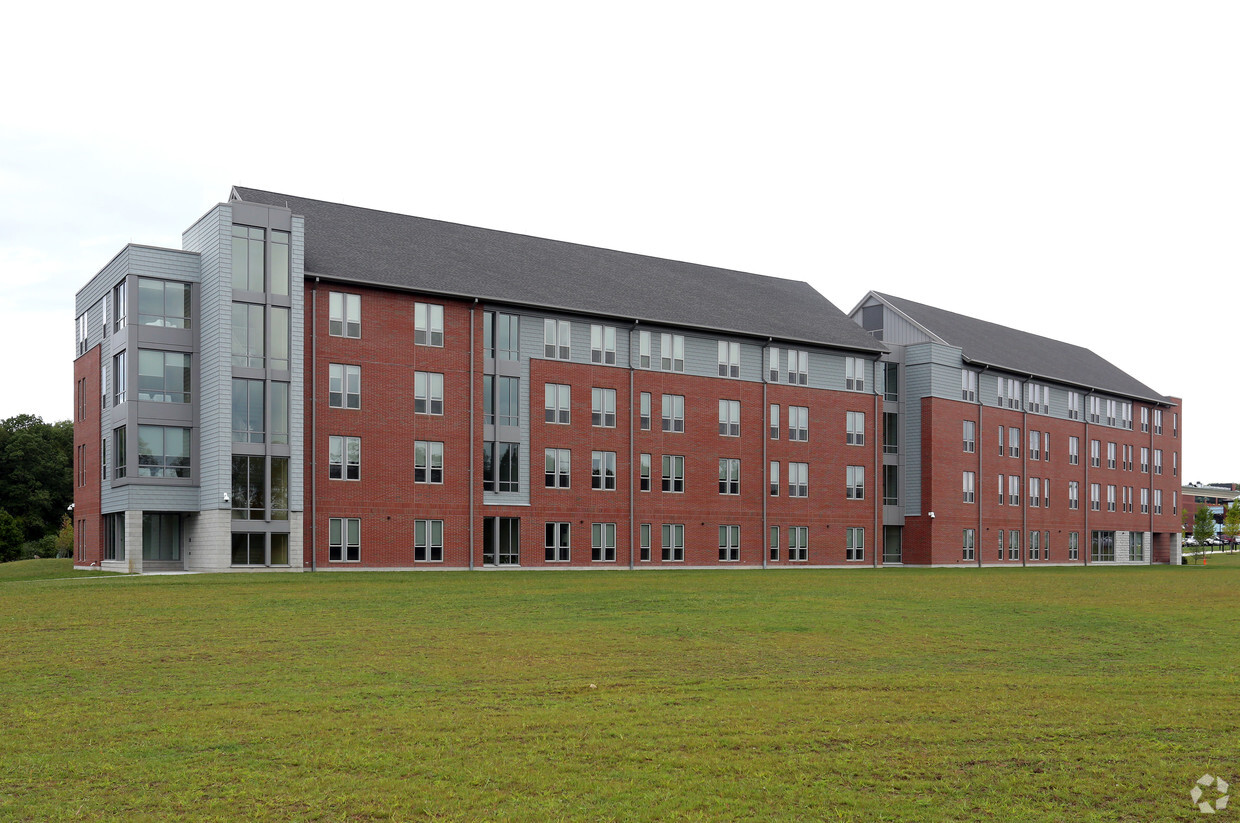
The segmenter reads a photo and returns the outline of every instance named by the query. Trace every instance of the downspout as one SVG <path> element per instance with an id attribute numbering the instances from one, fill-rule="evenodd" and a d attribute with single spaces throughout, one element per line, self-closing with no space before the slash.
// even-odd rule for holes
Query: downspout
<path id="1" fill-rule="evenodd" d="M 1087 542 L 1085 550 L 1081 551 L 1081 563 L 1087 567 L 1089 554 L 1092 549 L 1092 537 L 1089 527 L 1090 512 L 1092 511 L 1092 488 L 1090 484 L 1090 470 L 1092 459 L 1092 450 L 1089 438 L 1089 404 L 1086 400 L 1094 394 L 1092 388 L 1087 394 L 1083 395 L 1082 422 L 1084 426 L 1082 440 L 1082 450 L 1088 450 L 1087 456 L 1084 460 L 1085 471 L 1082 491 L 1089 496 L 1088 505 L 1084 507 L 1084 519 L 1083 536 Z"/>
<path id="2" fill-rule="evenodd" d="M 978 408 L 978 417 L 974 445 L 977 462 L 977 481 L 975 487 L 975 504 L 977 508 L 977 519 L 978 525 L 974 541 L 975 559 L 978 568 L 982 568 L 983 501 L 982 486 L 984 475 L 982 464 L 982 453 L 981 440 L 984 429 L 983 418 L 984 403 L 982 402 L 981 383 L 981 378 L 988 370 L 989 366 L 984 366 L 982 370 L 978 375 L 978 384 L 975 393 L 975 402 Z"/>
<path id="3" fill-rule="evenodd" d="M 881 475 L 884 482 L 884 490 L 883 497 L 886 498 L 885 482 L 886 478 L 885 467 L 880 454 L 878 437 L 881 412 L 880 399 L 880 388 L 877 384 L 877 365 L 881 360 L 881 355 L 873 361 L 875 368 L 871 369 L 874 380 L 873 392 L 874 404 L 873 426 L 874 462 L 876 475 Z M 872 554 L 872 567 L 877 569 L 879 550 L 885 550 L 885 542 L 880 518 L 881 506 L 879 495 L 875 495 L 874 506 L 875 548 Z M 884 371 L 884 381 L 886 376 Z M 885 386 L 881 391 L 885 391 Z"/>
<path id="4" fill-rule="evenodd" d="M 1154 495 L 1153 482 L 1153 473 L 1151 466 L 1148 476 L 1148 507 L 1150 534 L 1151 537 L 1148 554 L 1149 560 L 1147 565 L 1153 565 L 1154 521 L 1154 514 L 1153 499 Z M 1150 459 L 1152 462 L 1154 456 L 1153 439 L 1153 428 L 1151 424 L 1148 432 Z"/>
<path id="5" fill-rule="evenodd" d="M 312 539 L 311 546 L 312 572 L 317 570 L 317 440 L 317 412 L 318 406 L 317 383 L 317 287 L 320 279 L 316 276 L 312 293 L 312 391 L 311 414 L 311 514 L 312 521 L 311 530 Z"/>
<path id="6" fill-rule="evenodd" d="M 629 569 L 633 570 L 635 566 L 635 558 L 634 545 L 638 527 L 636 523 L 635 508 L 634 474 L 632 470 L 634 451 L 634 431 L 632 403 L 635 379 L 633 363 L 633 334 L 639 322 L 635 319 L 632 327 L 628 332 L 627 346 L 628 350 L 628 370 L 629 384 L 628 399 L 629 413 L 628 460 L 629 470 L 628 474 L 629 484 L 629 524 L 630 528 L 629 541 Z"/>
<path id="7" fill-rule="evenodd" d="M 1022 568 L 1027 567 L 1027 561 L 1029 550 L 1028 513 L 1030 506 L 1029 493 L 1030 485 L 1028 472 L 1029 448 L 1028 412 L 1026 399 L 1028 395 L 1028 384 L 1034 379 L 1032 374 L 1024 387 L 1025 398 L 1022 398 L 1022 442 L 1018 443 L 1022 450 L 1022 482 L 1024 486 L 1023 492 L 1022 519 L 1022 538 L 1021 561 Z"/>
<path id="8" fill-rule="evenodd" d="M 769 470 L 768 447 L 770 437 L 770 408 L 768 400 L 769 368 L 769 347 L 774 338 L 768 338 L 768 342 L 763 346 L 761 367 L 763 400 L 763 415 L 764 425 L 762 433 L 762 460 L 760 489 L 762 493 L 762 534 L 761 538 L 762 554 L 762 568 L 767 570 L 770 552 L 769 539 L 770 534 L 768 518 L 769 482 Z"/>
<path id="9" fill-rule="evenodd" d="M 468 531 L 469 567 L 471 571 L 475 569 L 475 463 L 476 457 L 475 412 L 475 319 L 478 300 L 476 297 L 470 308 L 470 354 L 469 377 L 469 443 L 470 441 L 468 478 L 469 488 L 469 508 Z"/>

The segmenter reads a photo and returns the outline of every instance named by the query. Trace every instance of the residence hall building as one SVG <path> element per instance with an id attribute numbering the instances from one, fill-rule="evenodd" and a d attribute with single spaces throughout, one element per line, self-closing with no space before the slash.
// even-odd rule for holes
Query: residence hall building
<path id="1" fill-rule="evenodd" d="M 883 391 L 883 562 L 925 565 L 1034 565 L 1076 563 L 1179 563 L 1181 528 L 1181 401 L 1164 397 L 1087 349 L 890 295 L 870 292 L 849 315 L 889 349 L 880 362 Z"/>
<path id="2" fill-rule="evenodd" d="M 263 569 L 785 567 L 878 565 L 883 512 L 881 410 L 874 373 L 886 348 L 807 284 L 237 187 L 186 230 L 179 250 L 129 244 L 76 297 L 76 565 L 131 571 Z"/>

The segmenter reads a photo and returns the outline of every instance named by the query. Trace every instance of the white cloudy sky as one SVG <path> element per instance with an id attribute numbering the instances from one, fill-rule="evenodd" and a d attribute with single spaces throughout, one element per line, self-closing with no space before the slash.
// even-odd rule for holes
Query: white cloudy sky
<path id="1" fill-rule="evenodd" d="M 181 231 L 237 184 L 808 281 L 846 312 L 870 287 L 1090 347 L 1160 392 L 1185 398 L 1185 481 L 1239 480 L 1236 304 L 1240 194 L 1240 5 L 1233 2 L 1043 2 L 591 3 L 213 4 L 209 9 L 124 1 L 111 4 L 22 4 L 6 13 L 0 68 L 7 79 L 0 114 L 0 350 L 5 353 L 0 419 L 29 411 L 52 421 L 72 413 L 73 293 L 128 241 L 178 247 Z"/>

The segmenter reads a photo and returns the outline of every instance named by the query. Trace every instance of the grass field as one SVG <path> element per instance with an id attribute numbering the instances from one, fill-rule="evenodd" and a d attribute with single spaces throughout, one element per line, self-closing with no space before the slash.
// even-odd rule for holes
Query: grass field
<path id="1" fill-rule="evenodd" d="M 1193 567 L 818 571 L 273 574 L 63 578 L 67 561 L 43 561 L 47 580 L 19 564 L 0 565 L 0 820 L 547 820 L 1136 821 L 1201 819 L 1187 795 L 1203 772 L 1240 782 L 1237 656 L 1240 556 Z"/>

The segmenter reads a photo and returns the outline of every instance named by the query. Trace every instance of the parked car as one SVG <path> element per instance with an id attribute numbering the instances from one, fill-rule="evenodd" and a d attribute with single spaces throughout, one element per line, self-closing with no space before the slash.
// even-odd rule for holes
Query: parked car
<path id="1" fill-rule="evenodd" d="M 1187 536 L 1183 541 L 1183 546 L 1198 547 L 1200 544 L 1194 536 Z"/>

